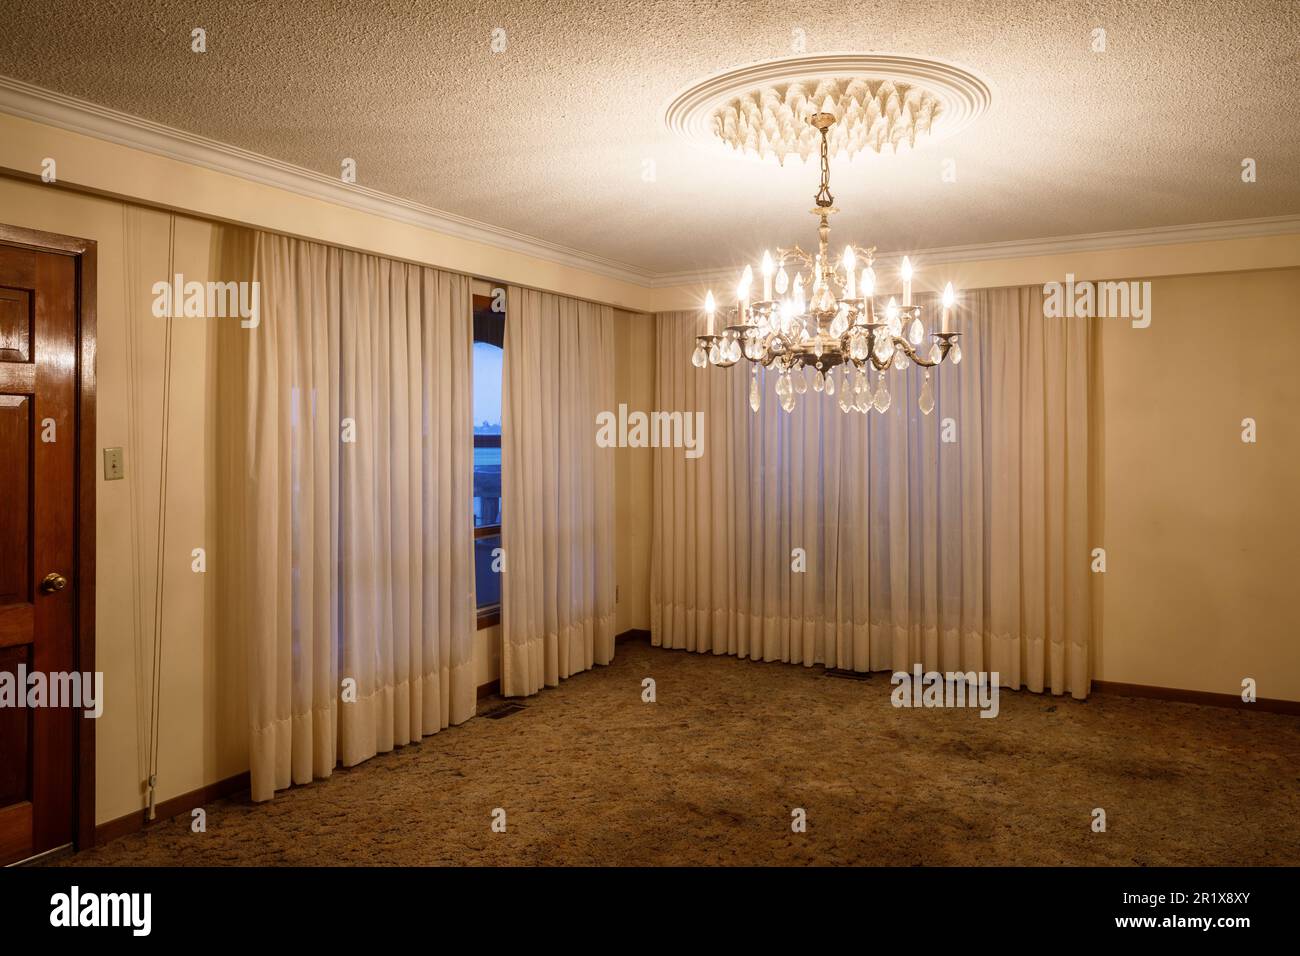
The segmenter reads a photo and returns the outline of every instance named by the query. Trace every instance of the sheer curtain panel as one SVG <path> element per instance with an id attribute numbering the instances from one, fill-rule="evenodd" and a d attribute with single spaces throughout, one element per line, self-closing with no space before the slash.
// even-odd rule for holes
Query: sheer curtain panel
<path id="1" fill-rule="evenodd" d="M 757 415 L 748 406 L 748 368 L 697 370 L 688 361 L 701 320 L 694 311 L 658 315 L 657 407 L 705 413 L 706 454 L 693 462 L 674 450 L 656 450 L 651 606 L 653 643 L 667 647 L 857 670 L 997 671 L 1004 686 L 1087 696 L 1091 626 L 1089 437 L 1094 328 L 1089 320 L 1044 318 L 1041 287 L 978 290 L 965 296 L 954 327 L 962 336 L 963 361 L 932 372 L 937 407 L 927 417 L 916 407 L 924 371 L 887 372 L 892 401 L 886 413 L 841 412 L 836 397 L 807 390 L 792 413 L 782 412 L 768 379 Z M 928 325 L 936 319 L 934 301 L 923 298 Z"/>
<path id="2" fill-rule="evenodd" d="M 614 411 L 613 309 L 561 296 L 512 287 L 508 289 L 503 373 L 502 526 L 505 566 L 502 584 L 502 692 L 507 696 L 525 696 L 613 658 L 615 617 L 614 552 L 614 449 L 596 446 L 596 416 L 603 411 Z"/>
<path id="3" fill-rule="evenodd" d="M 247 332 L 245 505 L 248 523 L 243 567 L 249 658 L 252 793 L 255 800 L 269 799 L 277 789 L 329 775 L 338 762 L 348 766 L 471 717 L 476 706 L 472 653 L 475 617 L 471 498 L 471 296 L 467 277 L 269 234 L 258 234 L 253 277 L 261 284 L 261 324 Z"/>

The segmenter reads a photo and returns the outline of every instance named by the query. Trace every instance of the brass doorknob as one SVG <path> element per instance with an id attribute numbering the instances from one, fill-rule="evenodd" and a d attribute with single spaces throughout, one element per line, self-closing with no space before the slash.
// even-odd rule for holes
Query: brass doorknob
<path id="1" fill-rule="evenodd" d="M 66 578 L 57 572 L 50 572 L 41 581 L 39 586 L 42 593 L 49 594 L 59 592 L 66 588 L 68 582 Z"/>

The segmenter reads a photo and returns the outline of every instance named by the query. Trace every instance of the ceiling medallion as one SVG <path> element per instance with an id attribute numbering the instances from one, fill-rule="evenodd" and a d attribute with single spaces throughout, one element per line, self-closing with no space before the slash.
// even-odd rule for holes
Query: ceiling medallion
<path id="1" fill-rule="evenodd" d="M 808 116 L 829 105 L 836 122 L 826 141 L 831 155 L 852 157 L 861 151 L 896 152 L 948 137 L 969 125 L 987 110 L 992 100 L 991 84 L 967 70 L 938 60 L 894 54 L 825 54 L 777 59 L 732 70 L 711 77 L 684 90 L 667 107 L 665 119 L 669 129 L 699 144 L 761 159 L 775 158 L 780 163 L 793 154 L 805 161 L 820 150 L 820 133 L 807 122 Z"/>
<path id="2" fill-rule="evenodd" d="M 797 245 L 762 255 L 762 298 L 751 301 L 752 267 L 746 266 L 737 288 L 735 308 L 722 309 L 723 328 L 715 335 L 716 302 L 710 290 L 704 305 L 706 333 L 697 337 L 691 361 L 697 368 L 730 367 L 743 358 L 751 362 L 750 407 L 758 413 L 761 401 L 758 373 L 760 366 L 775 373 L 777 397 L 786 413 L 794 409 L 797 395 L 808 392 L 810 368 L 813 391 L 832 396 L 837 390 L 834 372 L 840 366 L 839 405 L 844 412 L 887 411 L 892 401 L 884 372 L 914 364 L 926 370 L 917 405 L 927 416 L 936 405 L 929 371 L 947 360 L 954 365 L 962 360 L 958 334 L 949 328 L 955 299 L 951 283 L 944 288 L 940 328 L 926 337 L 921 308 L 912 302 L 912 267 L 906 256 L 902 264 L 902 305 L 891 297 L 880 316 L 875 303 L 874 249 L 848 244 L 837 264 L 829 252 L 829 218 L 836 210 L 830 188 L 829 131 L 837 122 L 829 96 L 820 110 L 804 119 L 819 139 L 821 182 L 812 213 L 819 218 L 817 254 L 809 255 Z M 873 368 L 877 374 L 874 388 L 868 375 Z"/>

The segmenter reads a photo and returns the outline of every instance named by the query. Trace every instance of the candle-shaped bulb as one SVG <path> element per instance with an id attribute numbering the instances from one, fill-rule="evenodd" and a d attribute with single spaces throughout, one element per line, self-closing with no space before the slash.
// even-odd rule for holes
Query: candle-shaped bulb
<path id="1" fill-rule="evenodd" d="M 875 275 L 874 270 L 871 266 L 867 266 L 862 272 L 860 294 L 865 298 L 869 298 L 874 295 L 875 283 Z"/>
<path id="2" fill-rule="evenodd" d="M 712 292 L 710 289 L 707 294 L 704 306 L 707 318 L 707 334 L 712 336 L 714 327 L 714 318 L 716 306 L 715 300 Z"/>
<path id="3" fill-rule="evenodd" d="M 805 297 L 803 289 L 803 282 L 802 273 L 796 276 L 793 293 L 793 309 L 795 315 L 802 315 L 805 311 Z"/>
<path id="4" fill-rule="evenodd" d="M 774 264 L 770 252 L 765 250 L 762 261 L 761 269 L 763 277 L 763 297 L 764 301 L 770 301 L 772 298 L 772 284 L 774 272 Z"/>
<path id="5" fill-rule="evenodd" d="M 896 301 L 892 296 L 887 303 L 886 312 L 886 317 L 891 321 L 897 318 L 899 313 L 899 309 Z"/>
<path id="6" fill-rule="evenodd" d="M 951 309 L 955 302 L 955 295 L 951 281 L 944 286 L 942 302 L 945 309 Z"/>
<path id="7" fill-rule="evenodd" d="M 912 303 L 912 291 L 911 286 L 912 282 L 913 270 L 912 265 L 909 258 L 905 256 L 902 263 L 901 270 L 901 275 L 903 283 L 903 306 L 910 306 Z"/>
<path id="8" fill-rule="evenodd" d="M 747 264 L 737 287 L 737 324 L 747 324 L 749 320 L 748 315 L 748 303 L 753 275 L 752 268 Z"/>

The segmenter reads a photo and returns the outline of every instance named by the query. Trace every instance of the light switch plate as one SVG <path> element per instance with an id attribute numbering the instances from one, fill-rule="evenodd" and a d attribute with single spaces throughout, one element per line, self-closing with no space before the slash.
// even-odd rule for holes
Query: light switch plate
<path id="1" fill-rule="evenodd" d="M 104 448 L 104 477 L 105 481 L 118 480 L 124 478 L 124 468 L 123 449 L 119 447 Z"/>

